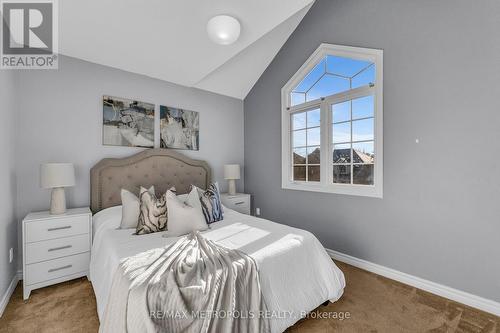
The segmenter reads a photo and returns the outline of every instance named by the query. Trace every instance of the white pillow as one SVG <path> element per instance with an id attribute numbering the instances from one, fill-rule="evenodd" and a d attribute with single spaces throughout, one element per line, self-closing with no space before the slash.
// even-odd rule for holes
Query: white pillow
<path id="1" fill-rule="evenodd" d="M 122 213 L 122 218 L 121 220 L 120 229 L 124 229 L 135 228 L 137 227 L 140 211 L 140 201 L 138 197 L 134 194 L 127 190 L 121 188 Z M 147 191 L 154 195 L 155 191 L 154 186 L 152 186 Z"/>
<path id="2" fill-rule="evenodd" d="M 185 194 L 177 195 L 177 198 L 183 202 L 185 202 L 188 197 L 189 193 Z"/>
<path id="3" fill-rule="evenodd" d="M 167 227 L 169 236 L 178 236 L 186 234 L 196 230 L 200 231 L 207 230 L 208 226 L 205 220 L 199 198 L 197 189 L 194 186 L 183 203 L 172 191 L 167 191 L 166 197 L 167 209 L 168 223 Z"/>

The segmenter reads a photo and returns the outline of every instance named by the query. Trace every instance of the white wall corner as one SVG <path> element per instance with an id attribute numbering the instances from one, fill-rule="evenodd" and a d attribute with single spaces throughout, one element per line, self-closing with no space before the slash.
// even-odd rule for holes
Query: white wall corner
<path id="1" fill-rule="evenodd" d="M 466 305 L 495 315 L 500 316 L 500 303 L 495 301 L 491 300 L 475 295 L 421 278 L 405 273 L 380 265 L 339 252 L 330 249 L 326 249 L 327 253 L 334 259 L 356 267 L 417 288 L 431 293 Z"/>

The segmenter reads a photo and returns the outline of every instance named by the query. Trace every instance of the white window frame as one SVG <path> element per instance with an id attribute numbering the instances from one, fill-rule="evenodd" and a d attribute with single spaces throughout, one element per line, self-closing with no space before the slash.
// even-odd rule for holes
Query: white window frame
<path id="1" fill-rule="evenodd" d="M 322 43 L 318 48 L 284 86 L 281 90 L 282 104 L 282 189 L 288 189 L 374 197 L 383 198 L 383 51 L 378 49 L 362 48 Z M 331 128 L 332 124 L 330 105 L 338 103 L 342 101 L 364 96 L 370 94 L 374 96 L 374 151 L 375 155 L 374 168 L 374 185 L 338 184 L 333 184 L 333 173 Z M 291 92 L 323 58 L 329 55 L 337 56 L 373 62 L 375 66 L 375 86 L 365 86 L 293 106 L 291 104 Z M 321 113 L 321 153 L 320 182 L 293 181 L 293 176 L 291 114 L 320 107 Z"/>

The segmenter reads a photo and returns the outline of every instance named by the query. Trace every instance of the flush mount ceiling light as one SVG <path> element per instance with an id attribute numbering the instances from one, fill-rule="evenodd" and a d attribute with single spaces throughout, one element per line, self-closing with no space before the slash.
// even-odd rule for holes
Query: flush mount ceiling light
<path id="1" fill-rule="evenodd" d="M 228 45 L 234 43 L 238 38 L 241 30 L 239 21 L 233 17 L 226 15 L 219 15 L 210 19 L 207 24 L 207 31 L 210 39 L 214 42 L 218 44 L 224 45 Z"/>

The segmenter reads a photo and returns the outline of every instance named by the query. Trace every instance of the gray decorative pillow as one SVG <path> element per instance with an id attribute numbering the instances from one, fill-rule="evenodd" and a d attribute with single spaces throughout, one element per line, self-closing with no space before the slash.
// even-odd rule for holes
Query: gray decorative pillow
<path id="1" fill-rule="evenodd" d="M 209 185 L 207 189 L 204 191 L 198 188 L 200 199 L 202 206 L 202 210 L 207 224 L 223 220 L 223 213 L 218 184 L 217 182 Z"/>
<path id="2" fill-rule="evenodd" d="M 167 207 L 165 193 L 159 199 L 153 194 L 141 187 L 139 199 L 140 199 L 140 210 L 139 219 L 136 230 L 137 235 L 145 234 L 167 230 Z M 175 192 L 175 188 L 173 186 L 169 191 Z"/>
<path id="3" fill-rule="evenodd" d="M 122 213 L 122 217 L 120 227 L 122 229 L 136 228 L 137 226 L 140 213 L 140 201 L 138 197 L 133 193 L 125 189 L 121 189 Z M 153 185 L 147 190 L 154 195 L 155 191 Z"/>

